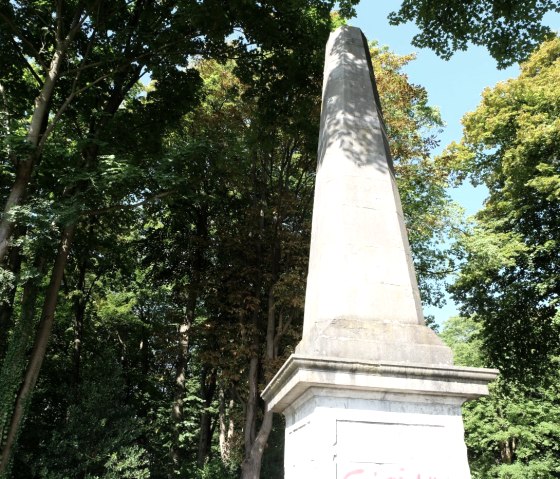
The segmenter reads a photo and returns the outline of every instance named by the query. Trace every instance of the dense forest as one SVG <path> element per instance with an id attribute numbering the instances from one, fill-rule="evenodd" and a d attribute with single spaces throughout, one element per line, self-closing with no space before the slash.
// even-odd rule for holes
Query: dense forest
<path id="1" fill-rule="evenodd" d="M 353 17 L 356 0 L 186 0 L 182 1 L 102 0 L 0 1 L 0 274 L 0 477 L 17 479 L 282 478 L 283 418 L 267 413 L 259 394 L 300 340 L 313 196 L 324 48 L 329 32 Z M 473 478 L 560 478 L 560 316 L 558 312 L 560 240 L 560 44 L 540 22 L 547 11 L 560 9 L 553 0 L 522 2 L 484 1 L 475 8 L 461 1 L 405 0 L 391 22 L 415 21 L 421 31 L 415 41 L 445 57 L 473 42 L 487 47 L 500 66 L 523 60 L 520 77 L 485 91 L 481 105 L 464 119 L 464 139 L 434 158 L 441 121 L 424 88 L 410 83 L 402 68 L 415 57 L 399 56 L 373 42 L 370 46 L 424 304 L 440 305 L 447 281 L 463 315 L 446 323 L 440 335 L 454 349 L 457 364 L 499 367 L 502 373 L 489 398 L 465 406 L 465 423 Z M 464 222 L 447 189 L 463 181 L 485 184 L 490 196 L 472 223 Z"/>

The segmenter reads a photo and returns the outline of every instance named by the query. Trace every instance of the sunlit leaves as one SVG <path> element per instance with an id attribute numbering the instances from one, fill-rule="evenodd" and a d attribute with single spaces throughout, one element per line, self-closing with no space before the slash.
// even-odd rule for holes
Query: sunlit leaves
<path id="1" fill-rule="evenodd" d="M 456 298 L 462 302 L 464 311 L 474 315 L 482 323 L 486 350 L 493 362 L 503 369 L 504 374 L 527 379 L 537 371 L 541 373 L 552 368 L 550 357 L 558 353 L 560 346 L 558 339 L 559 328 L 553 319 L 557 313 L 560 281 L 558 238 L 560 234 L 559 212 L 560 156 L 560 90 L 558 81 L 560 73 L 560 40 L 554 39 L 546 43 L 522 66 L 520 76 L 485 91 L 480 106 L 464 118 L 465 133 L 461 144 L 452 146 L 447 152 L 460 176 L 466 176 L 486 185 L 490 193 L 484 207 L 477 215 L 477 226 L 461 240 L 467 259 L 454 288 Z"/>
<path id="2" fill-rule="evenodd" d="M 556 369 L 552 369 L 552 374 L 547 385 L 537 387 L 524 385 L 518 382 L 499 379 L 490 385 L 490 396 L 467 403 L 462 409 L 472 477 L 479 479 L 503 478 L 516 479 L 554 477 L 560 469 L 560 396 L 558 368 L 558 362 L 555 358 Z M 482 325 L 471 318 L 454 317 L 444 324 L 441 336 L 445 343 L 452 348 L 456 364 L 465 366 L 478 367 L 487 365 L 488 357 L 484 354 L 482 336 Z"/>
<path id="3" fill-rule="evenodd" d="M 551 30 L 543 24 L 543 17 L 548 12 L 560 12 L 560 7 L 555 0 L 533 0 L 520 2 L 497 0 L 471 1 L 456 0 L 443 2 L 436 0 L 404 0 L 397 12 L 393 12 L 389 17 L 392 24 L 397 24 L 414 21 L 421 31 L 414 37 L 413 42 L 416 46 L 432 48 L 437 54 L 446 59 L 450 58 L 454 51 L 467 49 L 469 42 L 486 47 L 502 68 L 517 61 L 526 59 L 528 55 L 541 41 L 551 36 Z"/>

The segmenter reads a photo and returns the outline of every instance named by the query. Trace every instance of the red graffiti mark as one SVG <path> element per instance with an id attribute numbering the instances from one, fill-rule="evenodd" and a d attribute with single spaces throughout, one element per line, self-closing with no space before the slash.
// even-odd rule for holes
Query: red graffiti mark
<path id="1" fill-rule="evenodd" d="M 351 475 L 352 476 L 360 474 L 363 474 L 364 472 L 364 470 L 362 469 L 357 469 L 348 473 L 344 476 L 344 479 L 348 479 Z"/>

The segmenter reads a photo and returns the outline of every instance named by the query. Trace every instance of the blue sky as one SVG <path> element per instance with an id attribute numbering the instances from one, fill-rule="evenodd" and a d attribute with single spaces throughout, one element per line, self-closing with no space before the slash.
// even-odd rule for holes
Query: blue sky
<path id="1" fill-rule="evenodd" d="M 425 87 L 428 93 L 430 104 L 439 108 L 442 118 L 446 125 L 440 137 L 441 145 L 436 154 L 452 141 L 460 139 L 462 132 L 461 119 L 464 114 L 475 109 L 480 100 L 483 89 L 496 83 L 517 76 L 519 72 L 518 66 L 513 66 L 504 70 L 497 70 L 495 62 L 483 48 L 471 46 L 466 52 L 458 52 L 448 61 L 442 60 L 429 50 L 415 48 L 410 43 L 417 30 L 414 24 L 391 26 L 387 19 L 389 13 L 398 9 L 401 0 L 363 0 L 357 8 L 357 17 L 349 23 L 362 29 L 368 40 L 376 40 L 382 45 L 387 45 L 393 51 L 399 54 L 416 53 L 417 57 L 405 70 L 411 82 Z M 466 185 L 450 191 L 452 198 L 464 207 L 468 216 L 475 213 L 481 206 L 486 195 L 485 189 Z M 434 315 L 440 324 L 451 316 L 458 314 L 452 301 L 448 300 L 448 304 L 440 310 L 426 307 L 425 313 Z M 549 14 L 544 20 L 553 30 L 560 31 L 560 14 Z"/>

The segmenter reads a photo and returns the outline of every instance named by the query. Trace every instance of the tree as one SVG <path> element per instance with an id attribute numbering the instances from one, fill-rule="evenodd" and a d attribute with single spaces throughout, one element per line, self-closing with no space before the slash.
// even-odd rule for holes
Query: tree
<path id="1" fill-rule="evenodd" d="M 445 191 L 449 184 L 449 169 L 445 162 L 435 161 L 430 155 L 432 149 L 438 145 L 437 134 L 442 124 L 438 109 L 429 105 L 426 91 L 423 87 L 411 84 L 402 68 L 415 59 L 414 55 L 398 56 L 385 47 L 380 47 L 373 41 L 370 48 L 392 155 L 408 233 L 419 283 L 422 300 L 425 305 L 441 305 L 443 300 L 442 290 L 447 276 L 454 268 L 453 257 L 443 245 L 446 237 L 453 238 L 457 232 L 456 207 Z"/>
<path id="2" fill-rule="evenodd" d="M 461 144 L 451 145 L 446 154 L 460 176 L 485 184 L 490 193 L 484 207 L 477 215 L 474 227 L 462 240 L 465 261 L 452 291 L 464 314 L 481 323 L 484 349 L 492 365 L 501 369 L 503 375 L 523 380 L 546 381 L 549 372 L 558 368 L 553 360 L 560 352 L 558 299 L 560 292 L 559 259 L 560 215 L 560 172 L 558 164 L 559 148 L 560 90 L 557 86 L 560 73 L 560 39 L 553 39 L 543 44 L 521 68 L 520 76 L 485 91 L 479 108 L 464 117 L 464 137 Z"/>
<path id="3" fill-rule="evenodd" d="M 399 24 L 414 21 L 420 30 L 414 37 L 412 42 L 414 46 L 431 48 L 441 57 L 449 59 L 455 51 L 467 49 L 469 43 L 486 47 L 501 68 L 519 61 L 526 59 L 533 49 L 552 34 L 551 29 L 542 24 L 544 15 L 549 12 L 560 12 L 560 6 L 556 0 L 505 1 L 501 0 L 467 1 L 457 0 L 442 2 L 435 0 L 404 0 L 397 12 L 393 12 L 389 17 L 391 24 Z"/>
<path id="4" fill-rule="evenodd" d="M 61 2 L 3 2 L 0 20 L 5 27 L 2 46 L 6 65 L 1 81 L 3 145 L 2 189 L 7 195 L 0 225 L 0 261 L 8 286 L 1 321 L 10 328 L 17 323 L 12 319 L 21 265 L 34 262 L 33 255 L 25 255 L 13 234 L 18 233 L 24 242 L 31 218 L 37 218 L 36 204 L 47 205 L 50 222 L 60 234 L 58 252 L 47 256 L 53 266 L 44 270 L 52 278 L 41 299 L 44 305 L 35 335 L 32 318 L 25 326 L 26 336 L 35 337 L 30 357 L 26 358 L 27 346 L 17 346 L 18 355 L 5 352 L 11 363 L 2 365 L 11 379 L 0 406 L 2 449 L 0 475 L 7 469 L 28 402 L 36 384 L 52 331 L 59 292 L 74 242 L 84 232 L 83 219 L 129 208 L 171 193 L 153 191 L 142 158 L 122 149 L 123 145 L 141 144 L 144 153 L 156 149 L 164 130 L 192 104 L 199 84 L 198 75 L 190 66 L 195 55 L 237 55 L 249 75 L 256 64 L 262 77 L 271 74 L 266 70 L 271 67 L 279 79 L 286 64 L 302 64 L 295 60 L 319 31 L 327 31 L 334 2 L 295 0 L 291 2 L 144 2 Z M 136 90 L 138 82 L 148 71 L 158 87 L 144 95 Z M 341 8 L 350 15 L 354 1 L 342 2 Z M 240 33 L 232 43 L 224 40 L 236 28 Z M 277 51 L 277 63 L 271 63 L 267 51 Z M 27 363 L 20 380 L 16 371 Z M 26 129 L 29 111 L 32 119 Z M 12 335 L 13 341 L 18 342 L 20 337 Z M 268 62 L 258 62 L 262 55 Z"/>
<path id="5" fill-rule="evenodd" d="M 502 377 L 490 385 L 490 396 L 466 404 L 463 408 L 465 435 L 472 475 L 476 479 L 506 478 L 515 479 L 557 477 L 560 466 L 559 454 L 560 434 L 559 420 L 560 416 L 560 379 L 557 367 L 550 378 L 550 385 L 536 387 L 509 380 Z M 488 358 L 484 355 L 481 338 L 482 326 L 471 318 L 455 317 L 444 323 L 441 336 L 445 343 L 453 350 L 455 364 L 463 366 L 480 367 L 488 364 Z"/>
<path id="6" fill-rule="evenodd" d="M 188 55 L 202 52 L 196 31 L 201 27 L 191 20 L 197 16 L 197 6 L 186 3 L 179 8 L 174 4 L 159 5 L 137 2 L 132 6 L 122 2 L 115 2 L 109 5 L 99 2 L 63 1 L 54 2 L 32 2 L 24 3 L 3 1 L 0 19 L 7 33 L 3 47 L 9 60 L 6 78 L 11 83 L 3 86 L 9 127 L 8 160 L 13 163 L 15 176 L 6 200 L 0 228 L 0 265 L 4 263 L 16 222 L 15 213 L 25 203 L 30 183 L 54 130 L 65 116 L 71 114 L 75 104 L 78 108 L 97 96 L 108 97 L 104 107 L 108 115 L 120 105 L 127 93 L 148 70 L 161 81 L 173 74 L 175 86 L 181 81 L 188 90 L 190 78 L 181 74 L 179 67 L 188 67 Z M 228 34 L 230 25 L 211 30 L 210 34 Z M 26 134 L 14 127 L 24 126 L 31 110 L 31 118 Z M 180 32 L 171 48 L 169 41 L 173 31 Z M 23 92 L 28 95 L 25 102 L 16 96 Z M 88 132 L 92 140 L 100 126 Z M 103 118 L 98 117 L 95 122 L 103 124 Z M 114 85 L 114 91 L 110 90 L 109 85 Z"/>

